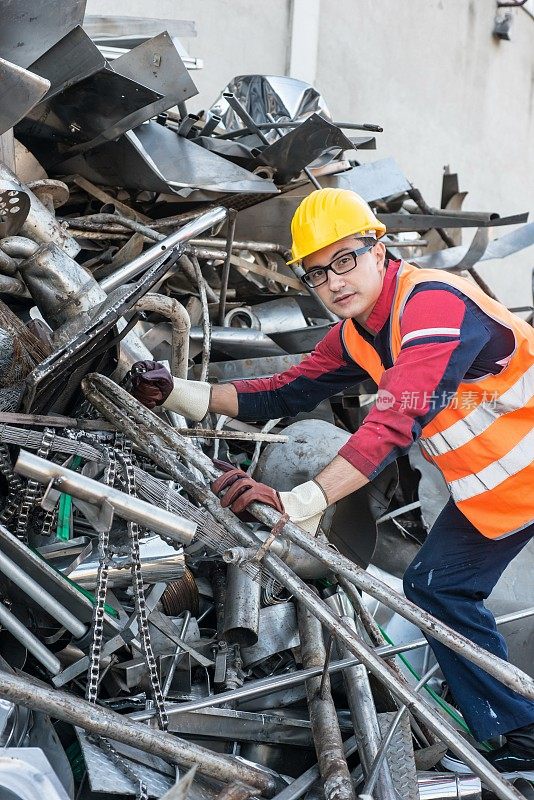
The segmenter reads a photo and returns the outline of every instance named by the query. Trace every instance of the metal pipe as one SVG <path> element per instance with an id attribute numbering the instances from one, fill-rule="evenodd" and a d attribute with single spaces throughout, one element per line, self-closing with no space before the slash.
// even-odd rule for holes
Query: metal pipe
<path id="1" fill-rule="evenodd" d="M 261 594 L 261 582 L 258 576 L 251 575 L 239 567 L 230 565 L 227 570 L 227 578 L 226 601 L 224 611 L 223 638 L 230 643 L 234 643 L 244 647 L 249 647 L 257 644 L 259 627 Z"/>
<path id="2" fill-rule="evenodd" d="M 479 778 L 473 775 L 459 775 L 448 773 L 427 772 L 418 774 L 418 787 L 420 800 L 481 800 L 482 794 L 481 782 Z"/>
<path id="3" fill-rule="evenodd" d="M 108 298 L 90 272 L 75 261 L 54 243 L 47 243 L 38 247 L 30 257 L 21 262 L 19 269 L 33 298 L 49 324 L 55 329 L 65 322 L 87 312 Z"/>
<path id="4" fill-rule="evenodd" d="M 21 236 L 10 236 L 0 240 L 0 247 L 4 253 L 13 258 L 27 258 L 33 255 L 39 248 L 39 244 L 31 239 Z"/>
<path id="5" fill-rule="evenodd" d="M 103 706 L 96 706 L 77 696 L 49 688 L 28 679 L 1 671 L 0 676 L 0 696 L 25 707 L 41 711 L 53 717 L 82 728 L 87 731 L 129 745 L 173 763 L 189 768 L 197 766 L 198 772 L 217 780 L 230 782 L 238 779 L 256 788 L 268 798 L 276 791 L 276 784 L 272 774 L 234 758 L 219 754 L 173 735 L 130 720 Z"/>
<path id="6" fill-rule="evenodd" d="M 53 675 L 57 675 L 62 669 L 59 659 L 48 650 L 24 625 L 4 604 L 0 602 L 0 625 L 15 637 L 45 668 L 49 672 Z M 0 688 L 0 696 L 5 697 L 2 693 Z M 2 676 L 8 673 L 1 672 Z"/>
<path id="7" fill-rule="evenodd" d="M 197 525 L 189 520 L 152 505 L 133 496 L 128 495 L 116 489 L 44 459 L 30 452 L 21 450 L 14 468 L 15 472 L 22 474 L 42 484 L 52 484 L 53 488 L 86 502 L 102 506 L 110 505 L 118 516 L 170 537 L 184 544 L 190 544 L 196 531 Z"/>
<path id="8" fill-rule="evenodd" d="M 224 526 L 245 546 L 252 546 L 257 543 L 250 530 L 239 521 L 232 512 L 222 508 L 218 499 L 186 468 L 177 460 L 180 456 L 203 473 L 208 480 L 212 480 L 220 473 L 205 454 L 195 448 L 124 391 L 103 376 L 94 375 L 83 380 L 83 388 L 89 400 L 111 421 L 176 480 Z M 389 666 L 381 661 L 371 648 L 335 617 L 327 606 L 310 592 L 309 588 L 275 556 L 267 554 L 263 560 L 264 565 L 278 581 L 317 617 L 333 635 L 337 636 L 388 689 L 418 717 L 424 720 L 433 731 L 503 800 L 520 800 L 520 794 L 467 742 L 432 708 L 406 686 L 400 683 Z M 506 662 L 491 656 L 486 667 L 488 672 L 501 664 L 513 675 L 512 682 L 518 679 L 522 687 L 526 678 L 527 688 L 532 682 L 530 678 Z M 429 615 L 430 620 L 425 620 L 426 625 L 433 628 L 434 634 L 455 633 Z M 477 648 L 463 637 L 459 637 L 461 651 L 465 655 L 478 657 Z M 274 510 L 255 504 L 262 515 L 274 525 L 281 516 Z M 284 530 L 299 531 L 303 537 L 308 536 L 291 523 L 287 523 Z M 310 539 L 311 546 L 322 550 L 322 545 L 315 539 Z M 509 686 L 510 680 L 507 675 L 505 683 Z M 458 647 L 458 642 L 453 640 L 454 647 Z"/>
<path id="9" fill-rule="evenodd" d="M 311 727 L 326 800 L 354 800 L 354 789 L 343 748 L 343 744 L 335 705 L 332 698 L 329 678 L 326 674 L 321 695 L 321 677 L 309 678 L 306 682 L 306 689 Z M 308 607 L 298 604 L 298 623 L 303 667 L 323 667 L 326 655 L 321 623 Z"/>
<path id="10" fill-rule="evenodd" d="M 111 275 L 101 281 L 100 285 L 103 290 L 108 292 L 135 278 L 139 274 L 147 269 L 159 259 L 197 235 L 221 222 L 226 218 L 227 210 L 221 206 L 217 206 L 188 223 L 145 251 Z"/>
<path id="11" fill-rule="evenodd" d="M 71 257 L 75 257 L 81 249 L 79 245 L 63 228 L 53 215 L 29 188 L 18 179 L 14 173 L 0 160 L 0 180 L 14 184 L 13 188 L 24 191 L 30 199 L 30 209 L 27 217 L 21 229 L 22 234 L 39 243 L 55 243 Z"/>
<path id="12" fill-rule="evenodd" d="M 234 209 L 229 209 L 228 214 L 228 218 L 226 248 L 226 256 L 222 270 L 218 318 L 219 325 L 223 327 L 226 311 L 226 301 L 231 264 L 232 248 L 237 218 L 237 211 Z"/>
<path id="13" fill-rule="evenodd" d="M 26 594 L 39 604 L 44 610 L 77 638 L 83 637 L 89 628 L 60 603 L 36 581 L 30 576 L 16 563 L 0 550 L 0 571 Z"/>
<path id="14" fill-rule="evenodd" d="M 135 304 L 135 310 L 153 312 L 158 313 L 170 319 L 172 331 L 172 344 L 171 371 L 174 376 L 181 378 L 187 378 L 189 355 L 189 336 L 191 325 L 190 317 L 185 307 L 174 298 L 157 293 L 148 293 Z"/>
<path id="15" fill-rule="evenodd" d="M 203 334 L 201 367 L 199 380 L 205 382 L 208 380 L 211 350 L 212 330 L 210 319 L 207 292 L 207 283 L 202 274 L 199 262 L 196 256 L 191 256 L 191 262 L 193 266 L 197 284 L 202 312 L 202 326 Z"/>
<path id="16" fill-rule="evenodd" d="M 358 741 L 358 750 L 364 774 L 369 775 L 372 764 L 380 748 L 381 742 L 381 735 L 374 701 L 366 668 L 362 665 L 344 669 L 343 674 L 345 690 L 356 737 Z M 380 800 L 396 800 L 397 796 L 387 761 L 378 777 L 376 789 L 376 797 Z M 344 616 L 341 620 L 348 626 L 357 632 L 356 624 L 352 618 Z M 346 646 L 341 643 L 340 650 L 342 655 L 347 657 L 351 654 Z"/>
<path id="17" fill-rule="evenodd" d="M 231 247 L 232 250 L 247 250 L 266 253 L 279 253 L 285 258 L 290 258 L 290 250 L 279 243 L 259 241 L 247 240 L 239 240 L 233 239 Z M 213 237 L 211 238 L 197 238 L 190 240 L 190 244 L 194 246 L 203 247 L 224 248 L 227 240 L 219 238 Z"/>

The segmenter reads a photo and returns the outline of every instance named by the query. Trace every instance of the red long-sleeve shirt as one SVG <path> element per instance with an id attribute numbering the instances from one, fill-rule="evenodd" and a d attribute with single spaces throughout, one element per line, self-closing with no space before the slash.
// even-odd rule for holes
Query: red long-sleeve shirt
<path id="1" fill-rule="evenodd" d="M 451 399 L 462 380 L 500 372 L 514 349 L 514 337 L 511 331 L 483 313 L 477 305 L 455 288 L 439 282 L 424 282 L 417 285 L 406 302 L 401 320 L 401 350 L 394 362 L 389 343 L 390 316 L 400 262 L 389 261 L 381 293 L 366 323 L 367 330 L 353 320 L 357 330 L 377 351 L 385 368 L 378 390 L 377 402 L 358 429 L 340 451 L 340 455 L 371 479 L 389 463 L 407 451 L 422 429 Z M 368 378 L 367 372 L 348 355 L 343 343 L 341 333 L 342 322 L 334 325 L 312 353 L 298 365 L 270 378 L 235 381 L 239 405 L 239 419 L 260 420 L 292 416 L 302 411 L 310 411 L 323 400 Z"/>

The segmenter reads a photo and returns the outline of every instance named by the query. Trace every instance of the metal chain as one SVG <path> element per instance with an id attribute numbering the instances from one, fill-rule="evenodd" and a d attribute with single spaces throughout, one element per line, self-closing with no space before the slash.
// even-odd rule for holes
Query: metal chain
<path id="1" fill-rule="evenodd" d="M 21 541 L 25 541 L 27 538 L 29 519 L 31 511 L 37 504 L 39 496 L 41 492 L 41 484 L 30 478 L 27 483 L 18 514 L 17 523 L 15 534 Z M 44 459 L 47 459 L 55 437 L 55 430 L 52 428 L 45 428 L 43 434 L 42 442 L 37 452 L 38 456 Z"/>
<path id="2" fill-rule="evenodd" d="M 93 610 L 92 625 L 92 638 L 89 657 L 88 679 L 86 691 L 86 699 L 93 704 L 97 702 L 100 671 L 100 663 L 103 639 L 103 630 L 109 568 L 112 552 L 110 544 L 109 531 L 100 531 L 99 538 L 99 550 L 100 554 L 95 595 L 96 599 Z M 92 741 L 104 752 L 109 759 L 136 787 L 136 800 L 149 800 L 148 788 L 144 782 L 116 751 L 107 739 L 99 735 L 95 735 L 87 737 Z M 106 448 L 107 454 L 107 463 L 102 481 L 111 487 L 117 483 L 117 454 L 115 448 L 110 446 Z M 116 444 L 120 435 L 116 435 Z"/>
<path id="3" fill-rule="evenodd" d="M 168 730 L 168 718 L 165 706 L 165 702 L 160 684 L 156 660 L 153 652 L 150 635 L 140 556 L 139 541 L 139 525 L 134 522 L 127 522 L 131 546 L 131 569 L 134 597 L 139 631 L 143 652 L 148 670 L 154 704 L 159 725 L 162 730 Z M 131 444 L 123 437 L 123 448 L 118 457 L 123 468 L 123 476 L 126 482 L 126 490 L 128 494 L 135 494 L 135 475 L 131 449 Z"/>
<path id="4" fill-rule="evenodd" d="M 0 516 L 0 523 L 5 524 L 11 519 L 18 509 L 21 501 L 21 496 L 24 490 L 24 486 L 22 481 L 18 475 L 14 473 L 12 464 L 8 448 L 6 444 L 0 444 L 0 472 L 4 477 L 8 486 L 8 492 L 6 504 Z"/>
<path id="5" fill-rule="evenodd" d="M 88 672 L 87 676 L 86 699 L 91 703 L 95 704 L 97 700 L 100 669 L 100 662 L 103 638 L 103 629 L 109 567 L 111 556 L 109 537 L 109 531 L 104 530 L 99 533 L 99 561 L 95 595 L 96 601 L 93 608 L 92 625 L 92 639 L 90 647 Z M 117 463 L 116 454 L 113 448 L 108 447 L 108 462 L 104 473 L 103 482 L 110 486 L 115 485 L 117 470 Z"/>
<path id="6" fill-rule="evenodd" d="M 97 745 L 108 757 L 117 768 L 130 780 L 137 786 L 136 795 L 136 800 L 149 800 L 148 788 L 144 782 L 125 761 L 117 752 L 107 739 L 99 735 L 89 735 L 88 739 Z"/>

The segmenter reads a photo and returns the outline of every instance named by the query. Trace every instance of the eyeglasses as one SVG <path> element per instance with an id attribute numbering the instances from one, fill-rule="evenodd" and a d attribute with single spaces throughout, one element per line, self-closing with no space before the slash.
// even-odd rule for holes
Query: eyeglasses
<path id="1" fill-rule="evenodd" d="M 322 285 L 328 281 L 328 271 L 330 270 L 337 275 L 342 275 L 347 273 L 354 269 L 357 265 L 357 258 L 371 250 L 377 243 L 375 239 L 361 239 L 368 242 L 364 247 L 343 254 L 334 259 L 329 265 L 312 268 L 301 276 L 301 280 L 310 288 L 316 288 Z"/>

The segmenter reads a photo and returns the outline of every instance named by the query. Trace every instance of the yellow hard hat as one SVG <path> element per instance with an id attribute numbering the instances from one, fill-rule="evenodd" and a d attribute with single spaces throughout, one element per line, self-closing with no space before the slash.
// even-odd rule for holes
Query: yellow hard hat
<path id="1" fill-rule="evenodd" d="M 379 238 L 386 233 L 386 226 L 379 221 L 367 203 L 356 193 L 348 189 L 336 188 L 324 188 L 312 192 L 304 198 L 296 210 L 291 223 L 292 243 L 291 260 L 286 263 L 290 265 L 319 250 L 347 236 L 372 232 Z"/>

